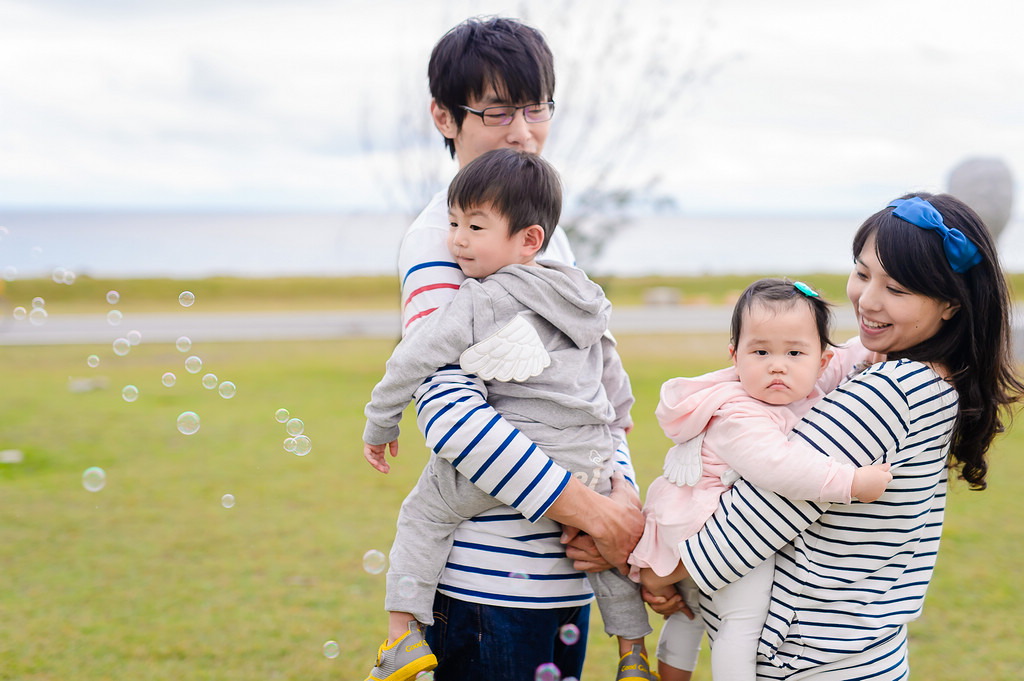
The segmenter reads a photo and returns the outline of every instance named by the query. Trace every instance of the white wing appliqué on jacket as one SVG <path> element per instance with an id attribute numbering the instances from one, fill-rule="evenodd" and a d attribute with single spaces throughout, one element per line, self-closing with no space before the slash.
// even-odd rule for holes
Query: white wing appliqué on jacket
<path id="1" fill-rule="evenodd" d="M 679 486 L 695 486 L 700 479 L 703 471 L 701 456 L 701 449 L 704 438 L 703 432 L 697 436 L 674 446 L 667 452 L 663 470 L 665 478 Z"/>
<path id="2" fill-rule="evenodd" d="M 512 321 L 491 336 L 466 349 L 460 356 L 460 365 L 464 371 L 475 374 L 484 380 L 511 381 L 521 382 L 538 375 L 550 364 L 550 357 L 534 327 L 523 316 L 517 315 Z"/>

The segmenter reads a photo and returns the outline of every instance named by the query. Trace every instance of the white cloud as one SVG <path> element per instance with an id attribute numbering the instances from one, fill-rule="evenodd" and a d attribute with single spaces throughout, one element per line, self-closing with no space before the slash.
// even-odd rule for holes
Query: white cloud
<path id="1" fill-rule="evenodd" d="M 950 7 L 923 0 L 826 3 L 808 0 L 688 2 L 572 3 L 463 1 L 434 5 L 403 0 L 330 2 L 318 0 L 128 2 L 0 1 L 0 188 L 0 205 L 188 205 L 322 207 L 395 205 L 393 186 L 404 181 L 395 169 L 410 158 L 391 156 L 398 130 L 425 116 L 425 65 L 432 43 L 449 27 L 470 14 L 521 14 L 544 31 L 557 55 L 559 110 L 549 152 L 569 178 L 580 177 L 599 155 L 626 152 L 616 173 L 625 181 L 661 174 L 663 188 L 690 210 L 827 210 L 856 212 L 909 188 L 942 185 L 951 166 L 968 155 L 1002 155 L 1018 173 L 1024 173 L 1024 93 L 1024 50 L 1016 34 L 1022 9 L 1011 0 L 979 0 Z M 637 74 L 691 63 L 710 82 L 693 84 L 681 104 L 649 127 L 637 122 L 657 96 Z M 607 117 L 581 154 L 567 151 L 587 108 Z M 612 44 L 623 47 L 617 70 L 594 53 Z M 435 174 L 447 169 L 439 139 L 426 152 L 436 155 Z M 363 130 L 368 126 L 376 138 L 367 153 Z M 668 55 L 662 64 L 648 62 L 657 49 Z M 610 42 L 593 31 L 615 32 Z"/>

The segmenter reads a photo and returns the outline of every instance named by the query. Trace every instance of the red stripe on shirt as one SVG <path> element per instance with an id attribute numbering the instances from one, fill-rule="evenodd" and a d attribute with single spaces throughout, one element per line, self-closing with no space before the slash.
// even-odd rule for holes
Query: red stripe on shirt
<path id="1" fill-rule="evenodd" d="M 407 329 L 411 323 L 422 317 L 425 317 L 433 312 L 438 308 L 434 307 L 420 312 L 409 319 L 403 327 Z"/>
<path id="2" fill-rule="evenodd" d="M 403 307 L 407 306 L 412 299 L 416 296 L 427 291 L 445 288 L 458 290 L 460 284 L 446 283 L 435 283 L 415 289 L 408 297 L 404 303 Z"/>

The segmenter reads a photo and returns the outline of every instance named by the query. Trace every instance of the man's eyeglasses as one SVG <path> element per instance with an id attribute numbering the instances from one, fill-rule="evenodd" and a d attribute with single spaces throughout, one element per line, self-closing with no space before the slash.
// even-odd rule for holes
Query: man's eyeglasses
<path id="1" fill-rule="evenodd" d="M 529 123 L 538 123 L 547 121 L 552 118 L 554 109 L 554 101 L 549 101 L 516 107 L 512 106 L 500 106 L 488 107 L 481 110 L 476 110 L 464 105 L 459 107 L 468 112 L 479 116 L 485 126 L 507 126 L 511 124 L 517 111 L 522 110 L 525 121 Z"/>

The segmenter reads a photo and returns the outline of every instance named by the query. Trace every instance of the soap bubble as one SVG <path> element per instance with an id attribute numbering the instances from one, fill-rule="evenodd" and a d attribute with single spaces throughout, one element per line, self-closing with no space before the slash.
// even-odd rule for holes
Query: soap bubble
<path id="1" fill-rule="evenodd" d="M 133 346 L 141 344 L 141 333 L 137 330 L 129 331 L 126 337 Z"/>
<path id="2" fill-rule="evenodd" d="M 129 353 L 131 345 L 127 339 L 122 337 L 115 340 L 112 345 L 113 351 L 117 356 L 124 356 Z"/>
<path id="3" fill-rule="evenodd" d="M 340 654 L 340 646 L 336 641 L 330 640 L 323 644 L 323 655 L 329 659 L 336 659 Z"/>
<path id="4" fill-rule="evenodd" d="M 200 428 L 200 418 L 195 412 L 187 411 L 179 415 L 177 419 L 177 428 L 182 434 L 189 435 L 195 434 Z"/>
<path id="5" fill-rule="evenodd" d="M 275 419 L 280 423 L 285 423 L 288 419 L 290 414 L 288 410 L 284 408 L 279 408 L 275 413 Z"/>
<path id="6" fill-rule="evenodd" d="M 539 666 L 536 670 L 535 677 L 535 681 L 561 681 L 561 674 L 559 668 L 553 663 L 546 663 Z"/>
<path id="7" fill-rule="evenodd" d="M 104 469 L 97 467 L 89 467 L 83 472 L 82 479 L 83 486 L 87 491 L 94 492 L 98 492 L 104 488 L 106 480 L 106 475 Z"/>
<path id="8" fill-rule="evenodd" d="M 224 494 L 221 499 L 221 503 L 224 508 L 228 509 L 232 508 L 235 504 L 235 497 L 231 494 Z"/>
<path id="9" fill-rule="evenodd" d="M 54 282 L 60 284 L 64 283 L 64 279 L 67 272 L 64 267 L 56 267 L 52 272 L 51 277 Z"/>
<path id="10" fill-rule="evenodd" d="M 371 574 L 379 574 L 384 571 L 386 564 L 386 556 L 381 552 L 377 550 L 368 550 L 363 557 L 363 566 L 365 571 Z"/>
<path id="11" fill-rule="evenodd" d="M 66 270 L 63 277 L 62 282 L 58 282 L 69 286 L 74 284 L 76 280 L 77 275 L 72 271 Z"/>
<path id="12" fill-rule="evenodd" d="M 161 382 L 164 386 L 169 388 L 174 386 L 176 382 L 176 377 L 174 373 L 170 372 L 165 372 L 161 378 Z"/>
<path id="13" fill-rule="evenodd" d="M 13 309 L 13 315 L 14 319 L 20 321 L 26 319 L 28 313 L 26 309 L 22 306 L 18 306 Z"/>
<path id="14" fill-rule="evenodd" d="M 195 374 L 201 370 L 202 366 L 202 360 L 198 356 L 192 355 L 187 358 L 185 362 L 185 368 L 188 373 Z"/>
<path id="15" fill-rule="evenodd" d="M 236 393 L 236 385 L 230 381 L 225 381 L 219 385 L 218 390 L 221 397 L 225 399 L 230 399 L 234 397 Z"/>
<path id="16" fill-rule="evenodd" d="M 45 300 L 41 297 L 34 297 L 31 303 L 31 307 L 34 309 L 42 309 L 45 305 Z"/>
<path id="17" fill-rule="evenodd" d="M 304 456 L 311 451 L 311 442 L 310 438 L 304 435 L 299 435 L 294 438 L 295 447 L 294 445 L 294 453 L 298 456 Z"/>
<path id="18" fill-rule="evenodd" d="M 182 307 L 189 307 L 193 305 L 195 301 L 195 296 L 192 292 L 188 291 L 183 291 L 179 296 L 178 300 Z"/>
<path id="19" fill-rule="evenodd" d="M 122 391 L 122 396 L 125 401 L 130 403 L 136 401 L 139 395 L 139 391 L 137 387 L 129 384 L 124 387 Z"/>
<path id="20" fill-rule="evenodd" d="M 175 345 L 178 350 L 183 353 L 188 351 L 192 348 L 192 343 L 191 339 L 186 336 L 180 336 L 176 341 Z"/>
<path id="21" fill-rule="evenodd" d="M 106 295 L 106 300 L 110 305 L 117 304 L 119 301 L 120 297 L 119 293 L 115 290 L 109 290 Z"/>
<path id="22" fill-rule="evenodd" d="M 296 448 L 296 442 L 294 437 L 290 437 L 285 439 L 283 443 L 283 447 L 286 451 L 290 453 L 294 453 Z"/>
<path id="23" fill-rule="evenodd" d="M 31 324 L 39 326 L 45 323 L 48 315 L 45 309 L 41 308 L 34 308 L 29 312 L 28 317 Z"/>
<path id="24" fill-rule="evenodd" d="M 218 383 L 218 379 L 216 375 L 211 373 L 206 373 L 202 378 L 202 384 L 205 389 L 211 390 L 217 387 Z"/>
<path id="25" fill-rule="evenodd" d="M 120 324 L 123 318 L 123 314 L 118 310 L 114 309 L 109 311 L 106 316 L 108 324 L 112 326 L 116 326 Z"/>
<path id="26" fill-rule="evenodd" d="M 87 357 L 87 365 L 92 368 L 96 368 L 100 362 L 99 357 L 94 354 Z"/>
<path id="27" fill-rule="evenodd" d="M 407 575 L 400 578 L 398 582 L 398 591 L 399 595 L 405 598 L 411 598 L 415 595 L 416 589 L 416 584 L 415 579 Z"/>
<path id="28" fill-rule="evenodd" d="M 290 418 L 285 425 L 287 433 L 292 436 L 300 435 L 304 429 L 304 424 L 299 418 Z"/>
<path id="29" fill-rule="evenodd" d="M 561 627 L 559 631 L 559 636 L 562 642 L 566 645 L 574 645 L 580 640 L 580 633 L 579 628 L 575 625 L 570 623 Z"/>

